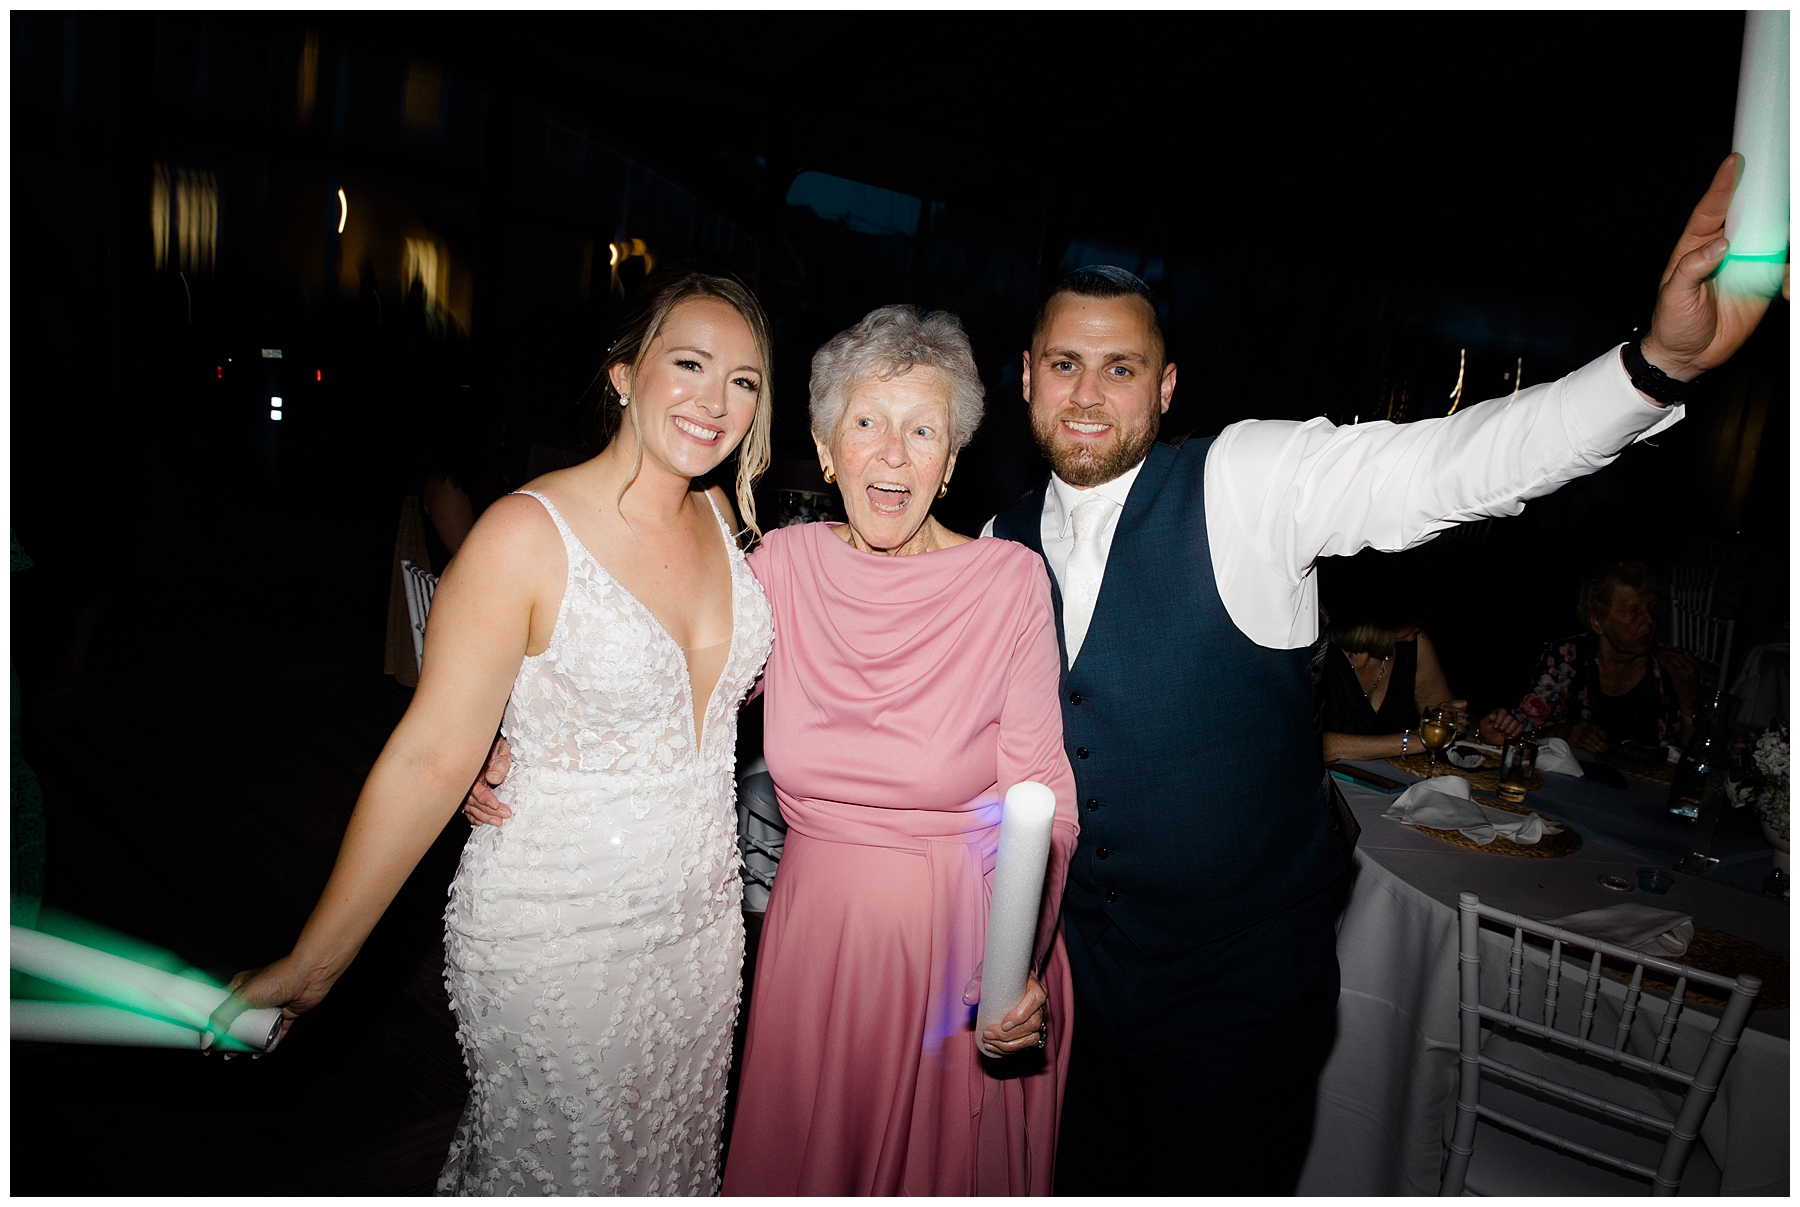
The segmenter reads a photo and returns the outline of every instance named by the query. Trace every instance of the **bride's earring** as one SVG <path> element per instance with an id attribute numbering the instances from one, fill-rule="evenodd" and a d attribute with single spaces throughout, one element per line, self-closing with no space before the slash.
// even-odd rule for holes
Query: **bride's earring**
<path id="1" fill-rule="evenodd" d="M 621 396 L 620 401 L 620 406 L 623 408 L 629 406 L 630 400 L 628 396 Z"/>

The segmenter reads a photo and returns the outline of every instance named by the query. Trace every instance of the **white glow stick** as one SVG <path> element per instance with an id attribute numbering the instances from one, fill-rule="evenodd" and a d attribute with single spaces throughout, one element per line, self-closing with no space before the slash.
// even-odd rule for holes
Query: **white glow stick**
<path id="1" fill-rule="evenodd" d="M 1744 156 L 1743 170 L 1727 214 L 1724 232 L 1731 244 L 1727 262 L 1718 280 L 1739 292 L 1771 296 L 1779 291 L 1789 238 L 1789 14 L 1786 9 L 1752 10 L 1746 16 L 1732 148 Z"/>
<path id="2" fill-rule="evenodd" d="M 11 1039 L 46 1042 L 200 1050 L 200 1032 L 192 1028 L 100 1004 L 13 999 L 11 1003 Z"/>
<path id="3" fill-rule="evenodd" d="M 197 1032 L 205 1029 L 212 1012 L 229 997 L 228 991 L 42 933 L 15 926 L 11 928 L 11 967 L 17 971 L 102 998 L 129 1011 L 155 1016 Z M 279 1039 L 281 1012 L 278 1008 L 244 1010 L 226 1033 L 251 1049 L 261 1051 L 271 1049 Z"/>
<path id="4" fill-rule="evenodd" d="M 1041 783 L 1026 781 L 1009 788 L 1004 801 L 981 979 L 982 985 L 976 1025 L 977 1041 L 986 1055 L 1000 1056 L 978 1038 L 988 1026 L 1000 1023 L 1025 992 L 1047 867 L 1056 802 L 1053 791 Z"/>

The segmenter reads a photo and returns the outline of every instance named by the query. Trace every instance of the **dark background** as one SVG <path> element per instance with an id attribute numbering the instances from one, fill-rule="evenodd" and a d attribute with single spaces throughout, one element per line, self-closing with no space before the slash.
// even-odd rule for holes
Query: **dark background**
<path id="1" fill-rule="evenodd" d="M 1464 404 L 1554 378 L 1601 354 L 1646 320 L 1669 249 L 1729 144 L 1743 15 L 1737 14 L 1062 14 L 12 15 L 12 528 L 36 568 L 13 576 L 13 660 L 25 693 L 21 750 L 43 779 L 49 819 L 48 901 L 228 973 L 284 952 L 318 893 L 362 776 L 409 695 L 379 673 L 396 514 L 433 462 L 476 455 L 501 488 L 592 447 L 586 391 L 626 295 L 649 263 L 694 257 L 743 277 L 775 321 L 776 462 L 759 495 L 766 520 L 780 491 L 819 485 L 805 414 L 807 363 L 818 344 L 877 305 L 903 300 L 961 315 L 989 388 L 989 413 L 937 514 L 968 533 L 1042 476 L 1018 395 L 1018 357 L 1040 291 L 1081 263 L 1120 263 L 1156 288 L 1180 381 L 1164 436 L 1208 435 L 1241 418 L 1417 419 L 1445 413 L 1462 363 Z M 182 1054 L 14 1047 L 13 1189 L 52 1194 L 87 1176 L 95 1094 L 125 1135 L 88 1187 L 122 1193 L 425 1189 L 460 1103 L 461 1071 L 437 984 L 437 919 L 465 823 L 453 823 L 341 986 L 276 1059 L 221 1065 Z M 1666 568 L 1728 545 L 1752 554 L 1734 596 L 1738 652 L 1786 633 L 1788 531 L 1788 306 L 1783 301 L 1677 427 L 1512 518 L 1463 527 L 1412 553 L 1335 559 L 1321 567 L 1326 605 L 1424 620 L 1458 691 L 1483 706 L 1515 702 L 1537 642 L 1574 629 L 1573 590 L 1584 567 L 1623 554 Z M 208 257 L 157 259 L 152 194 L 158 176 L 204 190 L 217 209 Z M 437 255 L 436 292 L 408 281 L 407 239 Z"/>

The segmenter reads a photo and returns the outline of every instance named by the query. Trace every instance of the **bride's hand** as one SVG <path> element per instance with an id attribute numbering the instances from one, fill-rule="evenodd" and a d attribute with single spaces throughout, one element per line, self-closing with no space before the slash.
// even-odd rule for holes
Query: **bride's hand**
<path id="1" fill-rule="evenodd" d="M 1036 975 L 1029 975 L 1026 988 L 1018 1003 L 996 1024 L 991 1025 L 983 1031 L 982 1037 L 987 1047 L 1005 1054 L 1010 1054 L 1042 1047 L 1047 1023 L 1046 1005 L 1047 995 Z"/>
<path id="2" fill-rule="evenodd" d="M 284 1037 L 296 1018 L 322 1001 L 331 987 L 331 982 L 312 977 L 303 971 L 298 961 L 291 954 L 265 967 L 238 973 L 227 985 L 232 994 L 212 1013 L 207 1030 L 213 1034 L 203 1038 L 203 1049 L 210 1050 L 213 1036 L 225 1034 L 239 1015 L 251 1008 L 282 1007 L 281 1033 Z"/>

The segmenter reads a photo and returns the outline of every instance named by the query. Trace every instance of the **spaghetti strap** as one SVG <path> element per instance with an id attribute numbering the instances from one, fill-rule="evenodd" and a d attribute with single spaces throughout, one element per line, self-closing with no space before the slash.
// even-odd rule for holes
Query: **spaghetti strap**
<path id="1" fill-rule="evenodd" d="M 554 504 L 544 494 L 528 489 L 521 489 L 512 493 L 534 498 L 544 507 L 556 526 L 564 542 L 566 550 L 572 561 L 577 550 L 586 551 Z"/>

